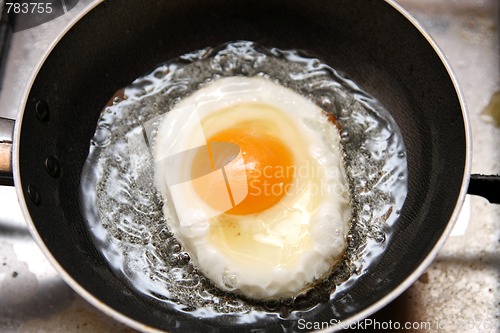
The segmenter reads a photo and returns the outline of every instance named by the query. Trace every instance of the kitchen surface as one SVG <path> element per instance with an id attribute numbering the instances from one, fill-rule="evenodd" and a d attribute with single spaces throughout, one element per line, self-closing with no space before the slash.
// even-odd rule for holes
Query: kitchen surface
<path id="1" fill-rule="evenodd" d="M 424 331 L 457 332 L 500 332 L 500 205 L 493 205 L 481 197 L 467 196 L 461 215 L 450 237 L 430 267 L 410 288 L 383 310 L 373 316 L 373 320 L 416 323 L 412 331 Z M 411 14 L 433 38 L 448 60 L 460 84 L 470 116 L 473 146 L 472 173 L 500 174 L 500 41 L 499 25 L 500 7 L 498 0 L 398 0 L 397 2 Z M 132 330 L 100 313 L 69 288 L 42 254 L 28 232 L 13 188 L 0 186 L 0 332 L 131 332 Z M 55 19 L 35 27 L 12 33 L 2 74 L 0 96 L 0 116 L 14 119 L 21 106 L 23 94 L 41 58 L 67 24 L 92 1 L 80 0 L 77 5 Z"/>

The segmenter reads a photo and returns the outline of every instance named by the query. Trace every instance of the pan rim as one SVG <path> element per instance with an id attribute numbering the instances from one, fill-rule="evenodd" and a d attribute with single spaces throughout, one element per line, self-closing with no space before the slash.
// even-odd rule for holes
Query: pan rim
<path id="1" fill-rule="evenodd" d="M 393 0 L 384 0 L 414 26 L 433 48 L 448 73 L 456 92 L 462 112 L 465 133 L 465 160 L 464 173 L 461 187 L 457 201 L 447 226 L 430 252 L 414 271 L 406 277 L 404 281 L 394 288 L 387 294 L 368 307 L 348 318 L 344 321 L 335 325 L 316 332 L 334 332 L 350 326 L 366 318 L 381 309 L 409 288 L 430 265 L 433 261 L 449 236 L 457 220 L 465 199 L 470 178 L 472 153 L 471 129 L 469 116 L 464 98 L 456 76 L 444 54 L 433 39 L 423 28 L 419 22 L 400 5 Z M 30 91 L 44 63 L 58 43 L 78 21 L 105 0 L 98 0 L 90 3 L 74 18 L 66 26 L 63 30 L 51 44 L 37 65 L 31 76 L 30 82 L 26 85 L 15 120 L 12 161 L 13 176 L 15 185 L 15 189 L 22 213 L 31 234 L 40 249 L 65 282 L 78 294 L 93 306 L 110 317 L 134 329 L 149 332 L 164 332 L 153 327 L 146 325 L 127 316 L 104 303 L 80 285 L 57 261 L 45 244 L 37 230 L 29 212 L 24 194 L 22 190 L 22 183 L 20 175 L 19 156 L 19 145 L 21 133 L 21 126 Z"/>
<path id="2" fill-rule="evenodd" d="M 44 255 L 66 283 L 79 295 L 94 307 L 108 316 L 132 328 L 140 331 L 158 333 L 165 332 L 132 319 L 104 303 L 80 285 L 59 263 L 45 244 L 37 230 L 29 212 L 24 194 L 22 190 L 22 183 L 20 175 L 19 158 L 19 145 L 21 133 L 21 126 L 24 115 L 24 111 L 27 105 L 29 94 L 38 75 L 44 63 L 63 37 L 87 14 L 106 0 L 97 0 L 90 3 L 77 15 L 69 22 L 58 36 L 54 39 L 45 53 L 40 60 L 31 76 L 30 82 L 26 85 L 15 120 L 13 140 L 12 162 L 12 166 L 15 189 L 22 213 L 27 225 L 29 231 L 32 236 Z"/>
<path id="3" fill-rule="evenodd" d="M 471 128 L 469 116 L 463 93 L 460 87 L 457 77 L 443 52 L 431 36 L 425 30 L 419 22 L 406 10 L 394 0 L 385 0 L 386 3 L 390 5 L 408 20 L 420 33 L 434 50 L 448 73 L 457 95 L 461 109 L 464 123 L 465 137 L 465 160 L 464 173 L 458 199 L 449 221 L 445 229 L 432 249 L 425 258 L 411 274 L 407 276 L 405 280 L 383 297 L 365 309 L 357 313 L 343 322 L 329 328 L 316 332 L 334 332 L 348 327 L 366 318 L 380 310 L 408 289 L 425 271 L 435 259 L 439 251 L 447 240 L 457 220 L 465 200 L 470 179 L 472 158 L 472 153 Z"/>

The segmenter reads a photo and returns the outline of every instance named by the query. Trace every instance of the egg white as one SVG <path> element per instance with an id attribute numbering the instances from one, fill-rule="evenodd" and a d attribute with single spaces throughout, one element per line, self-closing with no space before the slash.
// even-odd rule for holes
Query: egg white
<path id="1" fill-rule="evenodd" d="M 195 266 L 220 289 L 240 294 L 253 299 L 277 299 L 296 296 L 329 272 L 345 248 L 345 238 L 351 214 L 347 177 L 344 170 L 340 140 L 338 129 L 328 119 L 323 111 L 309 100 L 293 91 L 265 78 L 228 77 L 212 82 L 181 101 L 162 118 L 154 144 L 155 172 L 155 182 L 165 201 L 163 209 L 173 233 L 190 255 Z M 206 203 L 197 193 L 191 182 L 178 183 L 174 180 L 188 179 L 195 156 L 184 152 L 206 145 L 206 139 L 225 129 L 230 128 L 244 121 L 259 119 L 266 124 L 266 131 L 284 142 L 293 154 L 296 176 L 289 191 L 276 205 L 259 213 L 246 215 L 233 215 L 218 211 Z M 237 229 L 239 235 L 229 234 L 226 227 L 229 223 Z M 234 112 L 240 104 L 246 111 Z"/>

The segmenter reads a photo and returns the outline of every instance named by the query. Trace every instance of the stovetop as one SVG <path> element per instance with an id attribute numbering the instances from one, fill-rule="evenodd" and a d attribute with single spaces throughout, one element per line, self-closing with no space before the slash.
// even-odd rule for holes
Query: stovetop
<path id="1" fill-rule="evenodd" d="M 413 328 L 408 331 L 479 332 L 498 332 L 500 325 L 500 205 L 491 205 L 483 198 L 468 196 L 460 218 L 451 236 L 427 271 L 404 294 L 371 318 L 372 323 L 410 323 Z M 485 111 L 494 93 L 500 90 L 499 4 L 497 0 L 396 0 L 416 18 L 442 49 L 458 78 L 469 110 L 473 136 L 473 154 L 472 169 L 473 173 L 500 174 L 500 125 Z M 13 188 L 0 187 L 0 332 L 120 332 L 133 331 L 96 310 L 67 286 L 40 251 L 28 232 Z M 0 93 L 0 116 L 14 119 L 19 109 L 23 92 L 41 57 L 67 23 L 92 1 L 80 0 L 76 6 L 56 19 L 30 29 L 13 33 L 5 64 Z"/>

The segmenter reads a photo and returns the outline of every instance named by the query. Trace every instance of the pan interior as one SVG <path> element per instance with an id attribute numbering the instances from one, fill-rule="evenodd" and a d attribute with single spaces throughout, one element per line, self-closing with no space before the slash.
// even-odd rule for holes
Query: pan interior
<path id="1" fill-rule="evenodd" d="M 277 319 L 271 322 L 258 322 L 251 327 L 229 317 L 221 317 L 206 322 L 192 321 L 190 317 L 141 298 L 113 274 L 96 249 L 85 229 L 85 222 L 79 206 L 79 190 L 80 177 L 100 111 L 114 92 L 160 63 L 190 51 L 234 40 L 247 40 L 284 49 L 304 49 L 349 76 L 390 110 L 402 130 L 407 151 L 409 192 L 399 220 L 395 225 L 393 240 L 377 266 L 362 278 L 334 303 L 326 301 L 315 309 L 306 320 L 327 322 L 332 318 L 343 321 L 370 306 L 397 286 L 418 267 L 432 249 L 446 227 L 456 204 L 465 170 L 466 150 L 465 128 L 459 101 L 448 73 L 433 49 L 415 27 L 387 3 L 361 0 L 353 1 L 225 1 L 140 2 L 130 1 L 104 1 L 79 21 L 56 46 L 40 70 L 31 89 L 22 121 L 19 154 L 19 171 L 26 200 L 36 230 L 56 261 L 80 285 L 103 303 L 135 321 L 161 329 L 203 331 L 238 327 L 247 330 L 264 327 L 272 331 L 295 328 L 297 323 L 282 322 Z M 48 173 L 45 162 L 49 156 L 59 163 L 60 171 L 57 175 Z M 29 199 L 28 188 L 39 190 L 40 199 L 37 205 Z M 48 115 L 40 117 L 40 102 L 47 107 Z"/>

